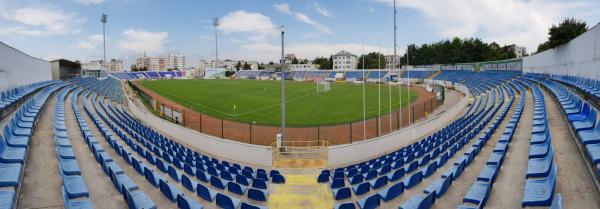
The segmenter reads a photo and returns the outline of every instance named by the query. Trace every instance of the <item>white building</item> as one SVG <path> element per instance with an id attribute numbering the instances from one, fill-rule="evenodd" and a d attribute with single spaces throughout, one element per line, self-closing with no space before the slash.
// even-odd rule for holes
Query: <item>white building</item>
<path id="1" fill-rule="evenodd" d="M 123 72 L 123 61 L 118 59 L 112 59 L 108 62 L 107 62 L 105 67 L 107 72 Z M 103 60 L 92 60 L 94 61 L 85 62 L 81 62 L 81 68 L 85 70 L 101 70 L 104 68 L 103 65 Z"/>
<path id="2" fill-rule="evenodd" d="M 521 47 L 514 44 L 512 45 L 509 46 L 509 47 L 515 54 L 517 58 L 522 58 L 526 52 L 526 47 Z"/>
<path id="3" fill-rule="evenodd" d="M 224 68 L 227 70 L 236 70 L 236 66 L 238 62 L 242 65 L 239 70 L 242 70 L 245 63 L 248 63 L 250 66 L 250 70 L 258 70 L 259 63 L 255 61 L 234 60 L 219 60 L 217 68 Z M 200 60 L 197 68 L 200 69 L 214 68 L 215 66 L 215 61 L 213 60 Z"/>
<path id="4" fill-rule="evenodd" d="M 332 55 L 333 66 L 333 70 L 347 70 L 356 69 L 358 63 L 357 60 L 357 56 L 344 50 L 342 50 L 336 54 Z"/>
<path id="5" fill-rule="evenodd" d="M 319 65 L 310 63 L 306 64 L 291 64 L 287 65 L 289 70 L 317 70 L 319 69 Z"/>
<path id="6" fill-rule="evenodd" d="M 138 57 L 136 61 L 136 68 L 140 69 L 142 68 L 146 68 L 149 70 L 161 71 L 165 71 L 169 69 L 185 69 L 186 65 L 185 64 L 185 56 L 176 54 L 170 54 L 167 56 L 149 57 L 144 54 L 143 53 L 142 57 Z"/>
<path id="7" fill-rule="evenodd" d="M 385 62 L 385 68 L 388 69 L 393 69 L 394 67 L 393 61 L 394 62 L 396 63 L 395 68 L 399 68 L 401 66 L 399 65 L 401 57 L 398 55 L 395 56 L 395 60 L 394 57 L 394 55 L 386 55 L 384 56 Z"/>

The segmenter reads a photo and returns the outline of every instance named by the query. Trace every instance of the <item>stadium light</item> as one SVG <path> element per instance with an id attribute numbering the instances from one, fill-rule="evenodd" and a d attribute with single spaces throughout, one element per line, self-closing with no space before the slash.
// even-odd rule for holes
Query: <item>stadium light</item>
<path id="1" fill-rule="evenodd" d="M 285 70 L 285 66 L 284 47 L 284 37 L 285 33 L 283 24 L 280 28 L 281 32 L 281 68 L 282 66 L 281 73 L 281 124 L 281 142 L 285 142 L 285 126 L 286 128 L 285 120 L 286 118 L 285 113 L 286 109 L 285 102 L 285 78 L 284 74 Z"/>
<path id="2" fill-rule="evenodd" d="M 219 18 L 214 18 L 213 20 L 213 24 L 215 31 L 215 66 L 213 67 L 217 68 L 218 66 L 218 26 L 220 25 L 220 21 Z"/>
<path id="3" fill-rule="evenodd" d="M 106 45 L 105 30 L 105 26 L 107 22 L 107 16 L 106 14 L 102 14 L 101 19 L 102 25 L 103 23 L 103 67 L 105 71 L 106 69 Z"/>

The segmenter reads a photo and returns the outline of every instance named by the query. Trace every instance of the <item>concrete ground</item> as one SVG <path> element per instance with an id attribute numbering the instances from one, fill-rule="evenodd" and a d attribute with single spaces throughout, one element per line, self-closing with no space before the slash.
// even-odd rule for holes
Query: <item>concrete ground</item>
<path id="1" fill-rule="evenodd" d="M 133 181 L 138 185 L 139 189 L 145 193 L 151 198 L 158 208 L 175 208 L 176 206 L 165 197 L 163 195 L 158 188 L 155 187 L 146 180 L 144 176 L 141 175 L 121 157 L 116 152 L 106 141 L 98 129 L 95 125 L 92 119 L 84 112 L 83 114 L 86 122 L 97 140 L 103 146 L 105 150 Z M 83 111 L 85 111 L 83 105 L 81 97 L 78 101 L 79 108 Z"/>
<path id="2" fill-rule="evenodd" d="M 54 134 L 52 120 L 56 103 L 56 96 L 54 95 L 49 98 L 44 110 L 38 117 L 38 123 L 29 142 L 29 147 L 26 165 L 19 197 L 17 208 L 22 209 L 44 208 L 53 209 L 64 208 L 61 190 L 62 182 L 59 172 L 59 168 L 55 145 Z"/>
<path id="3" fill-rule="evenodd" d="M 82 175 L 89 191 L 91 201 L 96 208 L 112 208 L 116 209 L 123 208 L 123 209 L 128 208 L 121 194 L 114 186 L 109 176 L 105 174 L 100 164 L 96 161 L 93 153 L 89 148 L 84 139 L 72 108 L 70 96 L 69 95 L 65 101 L 65 108 L 67 131 L 74 151 L 77 157 L 77 161 L 79 165 Z M 83 111 L 82 114 L 86 114 Z"/>
<path id="4" fill-rule="evenodd" d="M 562 113 L 559 105 L 554 99 L 552 95 L 543 90 L 547 108 L 553 147 L 555 152 L 554 162 L 558 167 L 558 177 L 557 181 L 556 192 L 562 194 L 564 208 L 600 208 L 600 194 L 595 187 L 594 179 L 588 171 L 584 160 L 576 144 L 576 138 L 574 138 L 569 129 L 569 125 Z"/>

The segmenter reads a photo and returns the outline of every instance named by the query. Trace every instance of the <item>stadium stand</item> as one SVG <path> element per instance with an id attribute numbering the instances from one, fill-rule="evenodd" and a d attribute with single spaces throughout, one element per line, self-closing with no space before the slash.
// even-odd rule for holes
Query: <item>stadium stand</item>
<path id="1" fill-rule="evenodd" d="M 428 70 L 409 70 L 411 71 L 406 71 L 402 73 L 401 73 L 400 77 L 403 78 L 422 79 L 428 78 L 429 77 L 433 75 L 436 71 Z"/>

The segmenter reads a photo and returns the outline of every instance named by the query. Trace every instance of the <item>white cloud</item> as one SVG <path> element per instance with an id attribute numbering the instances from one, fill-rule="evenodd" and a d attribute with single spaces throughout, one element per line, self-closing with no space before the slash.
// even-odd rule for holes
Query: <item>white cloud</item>
<path id="1" fill-rule="evenodd" d="M 61 10 L 48 7 L 26 7 L 17 9 L 11 8 L 4 8 L 0 9 L 0 17 L 19 23 L 19 26 L 15 26 L 8 28 L 11 30 L 3 29 L 7 32 L 15 34 L 19 34 L 35 36 L 78 33 L 81 30 L 77 28 L 85 20 L 76 14 L 67 12 Z"/>
<path id="2" fill-rule="evenodd" d="M 86 5 L 92 5 L 104 3 L 107 0 L 75 0 L 76 2 Z"/>
<path id="3" fill-rule="evenodd" d="M 321 7 L 318 3 L 314 2 L 313 4 L 313 8 L 314 7 L 316 12 L 323 16 L 331 18 L 333 17 L 329 11 L 329 10 L 324 7 Z"/>
<path id="4" fill-rule="evenodd" d="M 163 51 L 164 46 L 167 40 L 168 32 L 151 32 L 140 29 L 130 29 L 123 31 L 124 40 L 118 42 L 118 47 L 123 50 L 133 52 L 159 52 Z"/>
<path id="5" fill-rule="evenodd" d="M 430 26 L 434 27 L 442 37 L 464 37 L 478 35 L 487 41 L 495 41 L 504 44 L 514 43 L 527 47 L 530 51 L 535 49 L 537 45 L 546 39 L 547 30 L 549 26 L 558 22 L 565 17 L 574 16 L 600 6 L 599 2 L 588 0 L 561 1 L 557 0 L 456 0 L 452 1 L 442 0 L 397 0 L 397 7 L 402 8 L 411 8 L 419 11 L 427 17 Z M 389 5 L 393 5 L 393 0 L 375 0 Z"/>
<path id="6" fill-rule="evenodd" d="M 241 10 L 232 12 L 221 18 L 220 23 L 219 29 L 226 33 L 243 32 L 251 32 L 270 33 L 276 28 L 270 18 L 260 13 L 254 13 Z"/>
<path id="7" fill-rule="evenodd" d="M 290 6 L 286 3 L 282 3 L 284 4 L 276 4 L 272 6 L 276 9 L 276 10 L 280 12 L 294 17 L 297 21 L 310 25 L 321 32 L 329 35 L 333 34 L 333 32 L 330 28 L 315 21 L 305 14 L 304 13 L 296 12 L 291 11 Z"/>
<path id="8" fill-rule="evenodd" d="M 70 48 L 84 49 L 89 50 L 94 49 L 103 43 L 103 35 L 101 34 L 93 34 L 83 40 L 78 40 L 76 44 Z"/>

